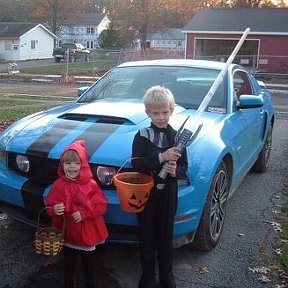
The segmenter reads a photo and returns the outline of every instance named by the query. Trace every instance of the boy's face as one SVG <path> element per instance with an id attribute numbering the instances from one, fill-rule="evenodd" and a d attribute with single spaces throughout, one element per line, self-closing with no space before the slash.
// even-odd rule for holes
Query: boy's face
<path id="1" fill-rule="evenodd" d="M 158 105 L 156 106 L 152 106 L 147 109 L 146 110 L 147 115 L 151 118 L 152 122 L 156 127 L 161 128 L 166 128 L 168 124 L 169 120 L 170 117 L 172 113 L 170 110 L 168 105 L 162 106 L 164 105 L 158 106 Z"/>
<path id="2" fill-rule="evenodd" d="M 63 164 L 63 168 L 65 176 L 70 179 L 74 179 L 79 175 L 80 167 L 81 167 L 80 158 L 79 161 L 65 161 Z"/>

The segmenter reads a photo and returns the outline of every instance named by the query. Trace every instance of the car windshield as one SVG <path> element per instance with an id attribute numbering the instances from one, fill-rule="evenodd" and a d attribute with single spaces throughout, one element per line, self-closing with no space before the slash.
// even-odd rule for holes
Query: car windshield
<path id="1" fill-rule="evenodd" d="M 77 102 L 90 102 L 98 100 L 122 100 L 141 99 L 144 95 L 147 89 L 155 85 L 161 85 L 171 90 L 175 98 L 176 104 L 180 105 L 187 109 L 197 109 L 206 95 L 220 71 L 211 69 L 207 69 L 195 67 L 161 66 L 135 66 L 131 67 L 117 67 L 108 72 L 105 76 L 99 79 Z M 218 88 L 211 100 L 207 108 L 208 111 L 217 111 L 222 112 L 226 111 L 226 96 L 225 81 L 223 81 Z"/>

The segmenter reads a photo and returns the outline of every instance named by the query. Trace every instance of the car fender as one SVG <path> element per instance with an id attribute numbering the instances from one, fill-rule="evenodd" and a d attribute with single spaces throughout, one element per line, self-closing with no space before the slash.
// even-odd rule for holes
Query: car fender
<path id="1" fill-rule="evenodd" d="M 216 173 L 217 169 L 225 157 L 231 154 L 231 148 L 226 146 L 222 139 L 215 139 L 215 133 L 200 133 L 193 143 L 189 146 L 187 148 L 188 166 L 187 175 L 189 179 L 189 187 L 180 187 L 179 192 L 180 200 L 183 196 L 183 200 L 179 202 L 178 217 L 185 209 L 190 211 L 195 215 L 195 219 L 197 226 L 201 218 L 201 214 L 203 210 L 214 175 Z M 192 190 L 203 192 L 200 193 L 187 193 Z M 204 139 L 207 145 L 203 145 Z M 191 205 L 188 210 L 187 205 Z M 191 197 L 188 199 L 188 195 Z"/>

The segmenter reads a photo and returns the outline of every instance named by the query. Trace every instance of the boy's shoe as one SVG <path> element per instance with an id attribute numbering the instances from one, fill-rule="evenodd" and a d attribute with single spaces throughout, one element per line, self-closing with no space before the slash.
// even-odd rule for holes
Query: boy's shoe
<path id="1" fill-rule="evenodd" d="M 177 287 L 174 277 L 172 273 L 170 273 L 164 278 L 165 277 L 160 277 L 160 283 L 162 288 L 177 288 Z"/>
<path id="2" fill-rule="evenodd" d="M 139 282 L 138 287 L 139 288 L 154 288 L 156 287 L 156 283 L 155 278 L 154 276 L 150 276 L 142 275 Z"/>

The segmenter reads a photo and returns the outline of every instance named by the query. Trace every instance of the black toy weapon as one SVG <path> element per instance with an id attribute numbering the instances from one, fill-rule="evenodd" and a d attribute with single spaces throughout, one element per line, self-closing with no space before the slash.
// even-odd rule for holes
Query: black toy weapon
<path id="1" fill-rule="evenodd" d="M 197 136 L 203 125 L 204 124 L 199 125 L 195 133 L 185 128 L 184 127 L 185 123 L 186 123 L 190 116 L 188 116 L 181 126 L 177 132 L 175 136 L 175 149 L 179 151 L 179 153 L 182 153 L 184 149 L 192 143 Z M 164 170 L 164 168 L 163 167 L 158 175 L 160 178 L 165 179 L 167 175 L 167 174 Z"/>

